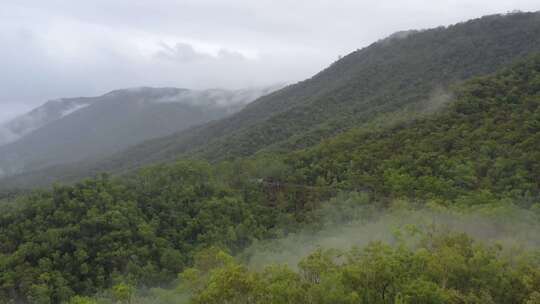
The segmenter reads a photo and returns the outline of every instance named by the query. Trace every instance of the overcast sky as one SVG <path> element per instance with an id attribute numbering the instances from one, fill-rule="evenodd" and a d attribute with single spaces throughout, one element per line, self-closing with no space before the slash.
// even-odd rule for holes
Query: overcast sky
<path id="1" fill-rule="evenodd" d="M 396 31 L 427 28 L 455 23 L 488 14 L 503 13 L 517 9 L 525 11 L 540 10 L 540 0 L 381 0 L 374 1 L 350 0 L 91 0 L 2 0 L 0 13 L 0 122 L 50 99 L 65 97 L 98 95 L 114 89 L 141 86 L 170 86 L 200 89 L 213 87 L 236 88 L 297 81 L 307 78 L 328 65 L 339 56 L 365 46 Z"/>

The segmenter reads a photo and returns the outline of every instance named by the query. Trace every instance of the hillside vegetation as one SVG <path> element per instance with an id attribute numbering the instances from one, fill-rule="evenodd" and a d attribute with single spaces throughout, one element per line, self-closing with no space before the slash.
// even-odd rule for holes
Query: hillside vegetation
<path id="1" fill-rule="evenodd" d="M 419 199 L 452 200 L 467 199 L 470 195 L 472 202 L 480 203 L 483 197 L 488 198 L 493 196 L 519 199 L 525 206 L 539 200 L 540 189 L 540 57 L 536 56 L 525 62 L 504 70 L 493 76 L 478 78 L 468 82 L 455 91 L 456 99 L 440 114 L 404 123 L 383 130 L 369 131 L 363 129 L 353 130 L 310 149 L 293 153 L 286 157 L 286 161 L 299 173 L 297 182 L 314 185 L 331 185 L 345 189 L 364 189 L 381 195 L 402 196 Z"/>
<path id="2" fill-rule="evenodd" d="M 286 266 L 269 266 L 260 272 L 252 271 L 223 254 L 217 253 L 214 259 L 220 262 L 214 268 L 198 267 L 187 270 L 181 275 L 187 288 L 194 290 L 191 303 L 342 303 L 525 303 L 536 303 L 540 298 L 540 272 L 534 259 L 526 257 L 511 258 L 504 255 L 499 247 L 485 247 L 463 234 L 443 234 L 431 236 L 426 234 L 417 245 L 411 248 L 403 244 L 395 246 L 375 242 L 362 249 L 356 248 L 344 252 L 337 250 L 316 250 L 299 263 L 296 270 Z"/>

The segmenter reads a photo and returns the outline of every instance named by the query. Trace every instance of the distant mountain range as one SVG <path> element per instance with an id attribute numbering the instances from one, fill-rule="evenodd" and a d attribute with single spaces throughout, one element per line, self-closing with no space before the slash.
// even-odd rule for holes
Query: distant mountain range
<path id="1" fill-rule="evenodd" d="M 271 92 L 280 86 L 240 90 L 233 91 L 218 89 L 198 91 L 174 88 L 155 88 L 145 87 L 117 90 L 98 97 L 67 98 L 49 101 L 41 106 L 0 126 L 0 175 L 10 175 L 39 169 L 54 165 L 80 161 L 87 159 L 106 156 L 146 140 L 168 135 L 185 129 L 189 127 L 225 117 L 240 110 L 249 103 L 261 96 Z"/>

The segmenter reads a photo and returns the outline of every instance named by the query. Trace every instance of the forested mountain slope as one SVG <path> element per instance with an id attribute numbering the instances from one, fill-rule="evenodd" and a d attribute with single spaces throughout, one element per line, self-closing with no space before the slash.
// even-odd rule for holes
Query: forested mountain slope
<path id="1" fill-rule="evenodd" d="M 72 180 L 103 171 L 124 172 L 149 163 L 174 160 L 183 155 L 201 157 L 212 161 L 250 155 L 262 150 L 272 150 L 287 151 L 310 146 L 353 127 L 359 126 L 385 114 L 407 110 L 412 112 L 448 101 L 452 97 L 447 94 L 448 86 L 474 76 L 489 73 L 535 51 L 540 51 L 540 13 L 516 13 L 505 15 L 493 15 L 449 26 L 394 35 L 348 55 L 313 77 L 259 99 L 238 113 L 227 118 L 183 131 L 170 136 L 149 141 L 97 162 L 89 162 L 72 166 L 60 166 L 30 175 L 16 177 L 6 182 L 15 185 L 35 185 L 38 181 L 44 183 L 57 180 Z"/>
<path id="2" fill-rule="evenodd" d="M 51 191 L 43 191 L 0 203 L 0 300 L 9 299 L 39 303 L 62 302 L 77 294 L 89 295 L 122 282 L 143 286 L 155 286 L 173 279 L 178 272 L 193 264 L 195 257 L 205 248 L 217 246 L 237 253 L 254 241 L 283 234 L 310 220 L 324 202 L 339 192 L 356 197 L 360 191 L 366 195 L 363 199 L 348 200 L 348 204 L 359 204 L 381 210 L 394 198 L 406 199 L 416 204 L 469 207 L 479 205 L 511 208 L 514 203 L 538 213 L 540 150 L 540 54 L 494 75 L 471 80 L 456 90 L 457 100 L 436 116 L 408 122 L 382 131 L 354 130 L 306 150 L 280 155 L 259 155 L 254 158 L 214 164 L 186 160 L 169 166 L 164 165 L 147 168 L 128 178 L 114 179 L 104 176 L 70 186 L 57 186 Z M 540 278 L 538 265 L 531 259 L 526 269 L 509 267 L 495 268 L 489 266 L 498 264 L 499 255 L 478 269 L 490 269 L 493 275 L 520 281 L 515 284 L 498 283 L 501 287 L 520 286 L 519 291 L 511 290 L 521 300 L 532 297 Z M 508 303 L 507 293 L 502 294 L 488 282 L 492 275 L 478 277 L 458 270 L 455 274 L 481 284 L 472 290 L 461 284 L 454 290 L 434 277 L 424 277 L 432 287 L 448 296 L 457 293 L 461 297 L 495 299 L 493 303 Z M 488 254 L 477 247 L 481 256 L 472 255 L 471 241 L 463 237 L 441 241 L 450 248 L 440 254 L 467 269 Z M 195 286 L 195 296 L 224 291 L 226 296 L 249 294 L 250 289 L 222 286 L 243 276 L 220 277 L 215 271 L 214 284 Z M 415 268 L 401 286 L 423 272 Z M 398 259 L 391 263 L 397 267 L 409 265 L 407 260 Z M 423 255 L 429 252 L 438 253 L 435 246 Z M 220 296 L 208 298 L 219 302 Z"/>
<path id="3" fill-rule="evenodd" d="M 538 201 L 540 197 L 540 56 L 536 55 L 524 62 L 502 71 L 493 76 L 479 78 L 469 81 L 455 90 L 456 100 L 441 113 L 430 117 L 406 122 L 390 128 L 372 131 L 363 129 L 356 129 L 324 142 L 313 148 L 287 155 L 287 162 L 293 167 L 292 171 L 299 173 L 297 182 L 315 185 L 319 184 L 340 186 L 346 189 L 362 189 L 387 196 L 454 201 L 462 201 L 466 203 L 479 203 L 494 197 L 504 197 L 516 200 L 526 206 Z"/>
<path id="4" fill-rule="evenodd" d="M 391 38 L 379 41 L 368 47 L 348 55 L 312 78 L 260 99 L 232 117 L 137 147 L 132 152 L 140 149 L 141 153 L 129 152 L 117 156 L 131 158 L 137 162 L 147 159 L 154 160 L 170 159 L 180 153 L 190 151 L 209 159 L 222 159 L 230 157 L 250 155 L 259 150 L 274 144 L 278 144 L 288 149 L 312 145 L 321 139 L 370 120 L 378 114 L 393 111 L 404 106 L 428 100 L 449 84 L 474 76 L 491 72 L 523 56 L 540 50 L 540 13 L 491 16 L 451 26 L 411 33 L 403 38 Z"/>

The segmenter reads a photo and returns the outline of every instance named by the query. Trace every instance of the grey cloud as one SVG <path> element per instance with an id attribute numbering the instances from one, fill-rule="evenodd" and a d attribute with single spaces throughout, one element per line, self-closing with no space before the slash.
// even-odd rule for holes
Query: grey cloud
<path id="1" fill-rule="evenodd" d="M 173 46 L 170 46 L 163 42 L 159 45 L 163 48 L 155 54 L 156 58 L 171 60 L 183 63 L 192 62 L 200 62 L 207 61 L 205 62 L 220 61 L 241 61 L 246 60 L 246 57 L 239 52 L 229 50 L 222 48 L 218 51 L 217 55 L 214 55 L 198 51 L 191 45 L 187 43 L 177 43 Z"/>
<path id="2" fill-rule="evenodd" d="M 156 57 L 166 59 L 182 62 L 193 62 L 205 60 L 209 59 L 210 57 L 209 55 L 197 52 L 191 45 L 184 43 L 178 43 L 173 47 L 167 45 L 163 43 L 160 44 L 164 49 L 156 53 Z"/>
<path id="3" fill-rule="evenodd" d="M 221 60 L 229 60 L 238 61 L 247 60 L 247 59 L 244 55 L 239 52 L 233 51 L 227 49 L 221 48 L 218 52 L 217 58 Z"/>

